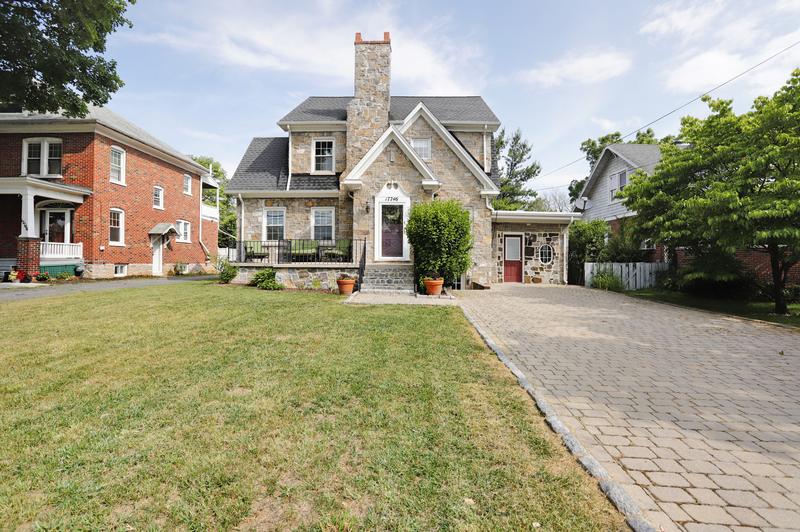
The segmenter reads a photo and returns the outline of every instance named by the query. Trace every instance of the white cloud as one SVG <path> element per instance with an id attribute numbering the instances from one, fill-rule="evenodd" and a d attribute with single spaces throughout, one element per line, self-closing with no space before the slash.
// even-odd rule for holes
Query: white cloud
<path id="1" fill-rule="evenodd" d="M 486 75 L 481 48 L 457 46 L 470 40 L 460 34 L 457 43 L 446 36 L 448 20 L 432 20 L 427 27 L 405 27 L 391 4 L 365 10 L 361 4 L 348 5 L 319 0 L 314 5 L 301 7 L 294 4 L 273 4 L 266 10 L 261 2 L 227 2 L 223 9 L 215 2 L 193 4 L 184 25 L 165 28 L 151 33 L 137 32 L 127 33 L 126 38 L 140 42 L 156 44 L 210 57 L 222 64 L 235 68 L 272 70 L 281 73 L 307 75 L 322 78 L 329 84 L 352 85 L 353 67 L 353 41 L 355 31 L 361 31 L 366 39 L 382 36 L 382 31 L 390 31 L 393 43 L 397 43 L 392 59 L 392 84 L 423 94 L 463 94 L 479 92 L 485 85 Z"/>
<path id="2" fill-rule="evenodd" d="M 661 36 L 673 34 L 678 34 L 687 39 L 702 35 L 715 21 L 726 5 L 720 0 L 691 2 L 683 0 L 675 0 L 657 5 L 652 11 L 647 22 L 640 29 L 640 33 Z"/>
<path id="3" fill-rule="evenodd" d="M 519 76 L 522 80 L 534 86 L 549 87 L 559 86 L 565 83 L 588 84 L 603 82 L 626 73 L 632 67 L 632 60 L 629 55 L 618 51 L 606 51 L 604 52 L 592 52 L 581 54 L 570 54 L 551 62 L 542 63 L 534 68 L 521 72 Z"/>

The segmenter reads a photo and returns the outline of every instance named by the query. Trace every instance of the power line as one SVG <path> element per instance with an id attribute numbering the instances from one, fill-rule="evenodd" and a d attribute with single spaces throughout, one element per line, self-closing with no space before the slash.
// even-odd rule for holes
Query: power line
<path id="1" fill-rule="evenodd" d="M 633 135 L 641 130 L 650 126 L 699 100 L 714 91 L 732 82 L 793 48 L 798 45 L 800 45 L 800 41 L 797 41 L 763 60 L 733 77 L 719 84 L 689 101 L 664 114 L 652 121 L 622 136 L 623 140 Z M 539 177 L 546 177 L 586 159 L 584 157 L 580 157 L 575 160 L 559 167 Z"/>

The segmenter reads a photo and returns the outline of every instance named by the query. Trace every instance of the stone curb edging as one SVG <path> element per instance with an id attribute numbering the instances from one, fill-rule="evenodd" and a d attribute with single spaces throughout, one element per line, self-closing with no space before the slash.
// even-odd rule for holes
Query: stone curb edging
<path id="1" fill-rule="evenodd" d="M 467 320 L 476 330 L 487 346 L 495 353 L 497 357 L 512 373 L 517 379 L 519 384 L 528 394 L 545 417 L 546 421 L 553 431 L 557 433 L 569 450 L 578 460 L 581 464 L 598 482 L 602 490 L 608 498 L 625 517 L 627 523 L 636 532 L 658 532 L 657 528 L 647 521 L 638 505 L 630 496 L 621 485 L 611 479 L 610 475 L 603 467 L 580 443 L 558 417 L 555 411 L 544 398 L 541 393 L 532 386 L 524 374 L 505 354 L 489 335 L 462 305 L 462 310 Z"/>

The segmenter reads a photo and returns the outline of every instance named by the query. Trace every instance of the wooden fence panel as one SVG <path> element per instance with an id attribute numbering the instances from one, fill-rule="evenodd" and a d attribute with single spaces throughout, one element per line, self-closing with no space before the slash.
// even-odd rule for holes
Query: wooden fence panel
<path id="1" fill-rule="evenodd" d="M 612 272 L 615 276 L 621 279 L 626 290 L 638 290 L 655 286 L 657 273 L 667 269 L 667 262 L 610 263 L 598 263 L 588 262 L 584 264 L 584 285 L 590 287 L 594 276 L 601 272 L 608 271 Z"/>

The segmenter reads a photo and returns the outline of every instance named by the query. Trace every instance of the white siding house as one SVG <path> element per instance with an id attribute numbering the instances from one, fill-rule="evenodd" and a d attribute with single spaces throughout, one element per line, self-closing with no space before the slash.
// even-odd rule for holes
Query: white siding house
<path id="1" fill-rule="evenodd" d="M 620 199 L 615 196 L 626 184 L 633 173 L 640 168 L 650 174 L 660 160 L 660 147 L 656 144 L 613 144 L 604 149 L 593 169 L 579 197 L 589 198 L 583 211 L 583 220 L 599 219 L 610 221 L 631 216 L 635 213 L 628 210 Z"/>

